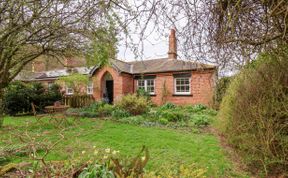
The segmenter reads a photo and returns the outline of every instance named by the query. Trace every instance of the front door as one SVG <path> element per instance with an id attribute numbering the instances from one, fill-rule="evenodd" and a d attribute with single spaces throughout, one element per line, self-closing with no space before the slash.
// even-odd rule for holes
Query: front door
<path id="1" fill-rule="evenodd" d="M 107 96 L 109 100 L 109 103 L 112 104 L 113 102 L 113 87 L 114 89 L 113 84 L 113 80 L 106 80 L 106 84 L 107 94 L 109 96 Z"/>

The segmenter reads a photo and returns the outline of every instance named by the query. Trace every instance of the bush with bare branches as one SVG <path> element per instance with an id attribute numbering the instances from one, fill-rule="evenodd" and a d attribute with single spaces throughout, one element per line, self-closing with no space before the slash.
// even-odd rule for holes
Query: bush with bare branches
<path id="1" fill-rule="evenodd" d="M 288 144 L 287 140 L 288 130 L 288 75 L 287 71 L 288 67 L 288 50 L 286 46 L 263 54 L 254 62 L 248 66 L 233 80 L 221 105 L 219 116 L 221 124 L 230 142 L 244 157 L 251 168 L 261 169 L 266 175 L 273 174 L 281 174 L 288 175 Z"/>

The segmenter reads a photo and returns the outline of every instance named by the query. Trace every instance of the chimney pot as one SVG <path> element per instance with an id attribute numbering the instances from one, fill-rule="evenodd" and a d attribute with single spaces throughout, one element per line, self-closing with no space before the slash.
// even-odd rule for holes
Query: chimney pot
<path id="1" fill-rule="evenodd" d="M 168 57 L 169 61 L 171 59 L 177 59 L 177 41 L 175 33 L 176 33 L 175 29 L 171 29 L 169 37 L 169 46 Z"/>

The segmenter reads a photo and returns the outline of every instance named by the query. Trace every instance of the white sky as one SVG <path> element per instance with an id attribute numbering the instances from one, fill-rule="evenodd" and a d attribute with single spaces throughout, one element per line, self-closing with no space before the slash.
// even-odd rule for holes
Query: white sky
<path id="1" fill-rule="evenodd" d="M 140 44 L 139 49 L 140 52 L 142 46 L 143 50 L 143 54 L 137 57 L 134 54 L 130 48 L 125 47 L 124 41 L 120 41 L 118 47 L 118 51 L 117 58 L 123 60 L 128 61 L 137 60 L 141 60 L 159 58 L 167 57 L 168 55 L 168 45 L 170 29 L 167 29 L 167 35 L 158 37 L 159 35 L 155 33 L 150 34 L 147 39 L 143 40 L 143 44 Z"/>

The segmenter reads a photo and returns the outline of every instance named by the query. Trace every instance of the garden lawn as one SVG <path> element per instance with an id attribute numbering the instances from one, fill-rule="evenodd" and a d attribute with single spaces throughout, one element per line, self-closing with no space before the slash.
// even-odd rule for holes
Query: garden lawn
<path id="1" fill-rule="evenodd" d="M 150 155 L 150 159 L 146 168 L 148 171 L 160 171 L 163 169 L 172 169 L 182 164 L 187 165 L 195 164 L 196 168 L 202 168 L 207 170 L 207 176 L 219 177 L 228 176 L 239 176 L 234 170 L 230 162 L 225 156 L 224 152 L 220 146 L 219 142 L 215 136 L 207 133 L 195 134 L 183 131 L 153 127 L 143 127 L 96 119 L 83 118 L 73 124 L 65 127 L 65 129 L 62 133 L 64 138 L 48 155 L 47 160 L 59 160 L 74 159 L 80 156 L 83 157 L 93 155 L 93 145 L 100 149 L 110 148 L 113 150 L 119 150 L 121 156 L 133 157 L 140 151 L 143 145 L 148 147 Z M 4 127 L 0 129 L 0 146 L 12 144 L 16 145 L 20 143 L 19 138 L 20 134 L 25 137 L 25 134 L 36 138 L 37 141 L 44 142 L 48 144 L 54 143 L 61 138 L 59 134 L 63 128 L 58 128 L 53 124 L 49 123 L 47 118 L 41 122 L 36 122 L 35 117 L 6 117 L 4 121 Z M 27 156 L 19 154 L 18 157 L 14 156 L 0 164 L 5 164 L 9 162 L 17 162 L 26 161 L 29 159 Z"/>

